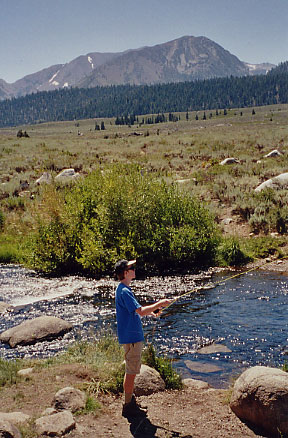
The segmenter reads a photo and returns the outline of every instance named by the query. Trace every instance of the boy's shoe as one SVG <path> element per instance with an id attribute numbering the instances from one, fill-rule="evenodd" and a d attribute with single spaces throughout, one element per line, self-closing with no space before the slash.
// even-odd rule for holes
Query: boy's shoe
<path id="1" fill-rule="evenodd" d="M 145 411 L 138 406 L 136 400 L 135 396 L 133 395 L 131 400 L 132 401 L 123 405 L 122 414 L 122 416 L 126 418 L 133 417 L 146 416 L 146 411 Z"/>

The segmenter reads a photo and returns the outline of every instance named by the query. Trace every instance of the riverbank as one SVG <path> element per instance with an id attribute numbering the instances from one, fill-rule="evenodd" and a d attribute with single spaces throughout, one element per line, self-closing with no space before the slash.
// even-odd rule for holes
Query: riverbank
<path id="1" fill-rule="evenodd" d="M 121 415 L 122 403 L 122 395 L 116 396 L 107 394 L 93 395 L 101 404 L 101 409 L 94 412 L 78 414 L 75 418 L 77 426 L 75 430 L 69 433 L 66 437 L 73 438 L 105 438 L 109 437 L 118 438 L 145 438 L 156 437 L 161 438 L 184 437 L 202 438 L 206 437 L 223 438 L 231 437 L 236 438 L 260 437 L 239 420 L 230 409 L 228 404 L 229 390 L 199 389 L 186 388 L 182 390 L 165 391 L 147 396 L 138 397 L 142 407 L 147 407 L 147 417 L 137 422 L 130 423 Z M 40 416 L 43 411 L 51 405 L 54 394 L 60 389 L 69 386 L 82 389 L 93 379 L 93 372 L 89 367 L 79 364 L 63 364 L 46 368 L 35 369 L 29 376 L 23 377 L 14 385 L 2 388 L 0 400 L 0 412 L 7 412 L 20 411 L 30 416 L 34 419 Z M 37 436 L 33 431 L 33 420 L 29 423 L 21 426 L 23 438 L 32 438 Z"/>

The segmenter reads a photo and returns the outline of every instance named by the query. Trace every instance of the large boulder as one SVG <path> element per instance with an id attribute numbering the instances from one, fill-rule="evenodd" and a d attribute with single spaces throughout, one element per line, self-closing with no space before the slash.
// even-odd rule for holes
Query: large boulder
<path id="1" fill-rule="evenodd" d="M 276 189 L 276 190 L 279 189 L 287 188 L 288 186 L 288 172 L 281 174 L 265 181 L 255 188 L 255 192 L 259 192 L 267 188 Z"/>
<path id="2" fill-rule="evenodd" d="M 78 411 L 84 408 L 86 403 L 86 397 L 85 393 L 79 390 L 72 387 L 65 387 L 57 392 L 54 397 L 53 402 L 54 407 L 57 411 L 64 410 L 70 410 L 74 412 Z"/>
<path id="3" fill-rule="evenodd" d="M 141 364 L 140 374 L 136 375 L 135 381 L 134 392 L 136 396 L 147 395 L 152 394 L 156 392 L 163 391 L 165 388 L 165 383 L 158 372 L 154 369 L 146 365 Z"/>
<path id="4" fill-rule="evenodd" d="M 65 169 L 60 172 L 55 178 L 55 181 L 63 183 L 69 182 L 77 179 L 81 176 L 79 173 L 75 172 L 76 171 L 72 168 L 68 168 L 70 169 Z"/>
<path id="5" fill-rule="evenodd" d="M 66 410 L 58 413 L 38 418 L 35 423 L 36 425 L 36 429 L 37 433 L 41 435 L 61 437 L 75 428 L 76 424 L 71 412 Z"/>
<path id="6" fill-rule="evenodd" d="M 7 421 L 15 425 L 27 422 L 30 418 L 30 416 L 21 412 L 17 412 L 12 412 L 6 413 L 0 412 L 0 421 Z"/>
<path id="7" fill-rule="evenodd" d="M 288 434 L 288 373 L 279 369 L 260 366 L 255 366 L 242 373 L 235 383 L 230 402 L 230 406 L 232 410 L 240 419 L 260 428 L 270 435 L 285 436 Z"/>
<path id="8" fill-rule="evenodd" d="M 0 438 L 21 438 L 21 434 L 17 427 L 8 421 L 4 420 L 0 420 Z"/>
<path id="9" fill-rule="evenodd" d="M 24 322 L 5 331 L 0 334 L 0 341 L 7 343 L 13 348 L 18 345 L 28 345 L 33 344 L 40 341 L 46 340 L 50 340 L 62 335 L 72 329 L 72 324 L 61 319 L 56 317 L 50 316 L 43 316 L 30 320 L 24 321 Z"/>

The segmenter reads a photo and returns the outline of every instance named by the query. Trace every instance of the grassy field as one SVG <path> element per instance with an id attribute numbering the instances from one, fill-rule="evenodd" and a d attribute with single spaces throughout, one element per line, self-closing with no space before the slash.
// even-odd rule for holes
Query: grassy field
<path id="1" fill-rule="evenodd" d="M 177 122 L 170 122 L 151 125 L 115 126 L 114 119 L 104 119 L 51 123 L 0 130 L 0 245 L 0 260 L 12 261 L 16 244 L 18 260 L 23 235 L 29 235 L 35 225 L 33 215 L 41 206 L 41 188 L 34 182 L 46 171 L 54 177 L 64 168 L 73 168 L 85 176 L 95 169 L 102 168 L 111 163 L 138 163 L 142 168 L 165 178 L 168 183 L 178 184 L 181 189 L 199 199 L 214 213 L 224 235 L 250 237 L 242 244 L 254 255 L 264 256 L 285 245 L 288 226 L 287 194 L 285 190 L 274 192 L 270 190 L 256 194 L 254 190 L 260 183 L 288 170 L 288 157 L 286 151 L 288 143 L 288 105 L 273 105 L 275 106 L 227 110 L 227 116 L 220 110 L 218 115 L 213 111 L 203 112 L 191 112 L 187 121 L 185 113 L 177 114 L 181 119 Z M 283 155 L 275 158 L 263 158 L 266 154 L 277 148 Z M 227 157 L 235 157 L 240 162 L 230 165 L 219 165 Z M 30 138 L 17 138 L 18 129 L 26 130 Z M 95 130 L 95 122 L 100 125 L 104 120 L 106 130 Z M 22 183 L 27 181 L 29 186 Z"/>

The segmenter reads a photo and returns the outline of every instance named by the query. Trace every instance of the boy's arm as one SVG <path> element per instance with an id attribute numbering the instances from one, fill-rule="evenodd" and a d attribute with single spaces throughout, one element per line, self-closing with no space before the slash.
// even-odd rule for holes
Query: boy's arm
<path id="1" fill-rule="evenodd" d="M 151 305 L 149 305 L 140 307 L 136 309 L 137 315 L 138 313 L 141 317 L 144 316 L 153 314 L 156 310 L 160 309 L 167 306 L 172 302 L 173 302 L 173 299 L 163 299 Z"/>

